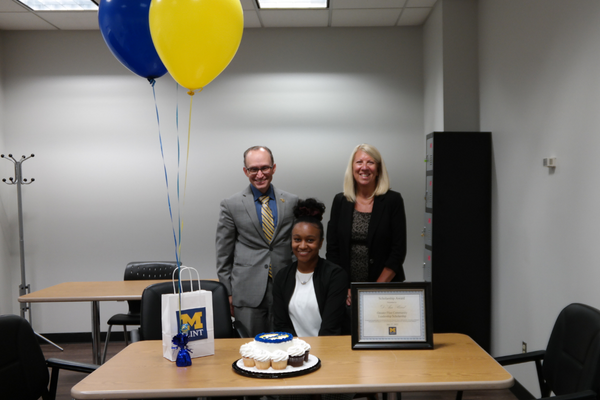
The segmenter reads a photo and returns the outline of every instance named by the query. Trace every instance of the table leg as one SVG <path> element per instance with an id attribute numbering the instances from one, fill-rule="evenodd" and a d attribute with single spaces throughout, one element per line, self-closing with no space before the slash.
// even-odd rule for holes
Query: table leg
<path id="1" fill-rule="evenodd" d="M 92 319 L 91 323 L 92 327 L 92 352 L 93 350 L 92 358 L 92 362 L 99 365 L 101 360 L 100 347 L 100 320 L 99 301 L 91 301 L 92 311 Z"/>

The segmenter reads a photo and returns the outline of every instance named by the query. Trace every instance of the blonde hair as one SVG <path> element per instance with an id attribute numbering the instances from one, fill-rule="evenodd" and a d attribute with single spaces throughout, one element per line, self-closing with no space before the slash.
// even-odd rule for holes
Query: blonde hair
<path id="1" fill-rule="evenodd" d="M 367 144 L 360 144 L 354 148 L 349 160 L 347 168 L 345 173 L 343 191 L 344 195 L 349 201 L 354 203 L 356 200 L 356 184 L 353 175 L 353 169 L 354 157 L 359 150 L 364 152 L 374 159 L 377 165 L 378 174 L 376 187 L 373 193 L 370 197 L 372 197 L 384 194 L 390 189 L 389 178 L 387 169 L 379 151 L 374 146 Z"/>

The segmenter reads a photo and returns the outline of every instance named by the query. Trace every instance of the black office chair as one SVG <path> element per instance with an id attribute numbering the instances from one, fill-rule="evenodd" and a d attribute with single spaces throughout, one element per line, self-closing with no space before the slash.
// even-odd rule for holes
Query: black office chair
<path id="1" fill-rule="evenodd" d="M 553 392 L 557 396 L 550 399 L 556 400 L 577 399 L 596 400 L 600 391 L 600 311 L 590 306 L 575 303 L 564 308 L 559 315 L 553 328 L 546 350 L 537 351 L 506 356 L 495 358 L 503 366 L 529 362 L 534 362 L 536 366 L 541 395 L 546 399 Z M 532 399 L 536 398 L 516 380 L 511 390 L 518 399 Z"/>
<path id="2" fill-rule="evenodd" d="M 161 295 L 173 293 L 173 284 L 169 282 L 152 285 L 146 288 L 142 294 L 141 307 L 141 313 L 140 340 L 162 340 L 161 307 Z M 232 323 L 228 294 L 224 285 L 218 281 L 206 280 L 201 280 L 201 289 L 212 291 L 213 309 L 213 316 L 214 338 L 223 338 L 248 337 L 247 333 L 243 327 L 237 324 Z M 183 292 L 190 292 L 190 281 L 186 280 L 182 282 Z M 198 290 L 198 280 L 192 282 L 194 290 Z"/>
<path id="3" fill-rule="evenodd" d="M 28 321 L 18 315 L 1 315 L 0 320 L 0 398 L 8 400 L 36 400 L 41 397 L 45 400 L 55 400 L 59 371 L 63 369 L 86 373 L 90 373 L 97 369 L 98 365 L 80 363 L 52 358 L 45 360 L 44 356 L 35 334 Z M 51 380 L 48 368 L 52 368 Z"/>
<path id="4" fill-rule="evenodd" d="M 125 267 L 124 280 L 144 280 L 171 279 L 173 275 L 173 271 L 178 268 L 177 262 L 131 262 Z M 141 302 L 136 300 L 128 300 L 129 310 L 127 314 L 115 314 L 107 321 L 108 328 L 102 360 L 103 364 L 106 358 L 107 350 L 113 324 L 123 326 L 124 332 L 125 344 L 129 345 L 128 338 L 127 326 L 135 325 L 140 326 L 140 306 Z M 177 278 L 178 273 L 174 274 Z"/>

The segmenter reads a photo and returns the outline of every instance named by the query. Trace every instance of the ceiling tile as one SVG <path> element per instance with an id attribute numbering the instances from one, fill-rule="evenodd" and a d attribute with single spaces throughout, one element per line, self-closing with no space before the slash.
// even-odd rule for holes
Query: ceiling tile
<path id="1" fill-rule="evenodd" d="M 433 7 L 435 4 L 437 0 L 408 0 L 406 6 L 407 7 Z"/>
<path id="2" fill-rule="evenodd" d="M 398 26 L 415 26 L 423 24 L 426 20 L 431 12 L 432 8 L 405 8 L 400 17 L 398 24 Z"/>
<path id="3" fill-rule="evenodd" d="M 395 26 L 401 11 L 401 9 L 364 9 L 362 10 L 333 10 L 331 26 L 334 27 L 365 27 L 388 26 Z"/>
<path id="4" fill-rule="evenodd" d="M 30 12 L 20 12 L 18 13 L 13 12 L 9 13 L 0 13 L 0 30 L 55 30 L 57 28 Z"/>
<path id="5" fill-rule="evenodd" d="M 10 11 L 17 12 L 22 12 L 30 10 L 24 6 L 19 4 L 12 0 L 0 0 L 0 12 L 12 12 Z"/>
<path id="6" fill-rule="evenodd" d="M 330 0 L 330 9 L 362 9 L 366 8 L 370 9 L 381 8 L 401 8 L 405 6 L 406 0 L 371 0 L 367 1 L 363 0 Z"/>
<path id="7" fill-rule="evenodd" d="M 241 0 L 241 3 L 243 10 L 255 10 L 254 1 L 255 0 Z"/>
<path id="8" fill-rule="evenodd" d="M 261 13 L 261 17 L 264 27 L 268 28 L 275 27 L 327 27 L 329 18 L 329 10 L 262 10 Z"/>
<path id="9" fill-rule="evenodd" d="M 261 28 L 261 24 L 256 11 L 244 10 L 244 28 Z"/>
<path id="10" fill-rule="evenodd" d="M 36 12 L 37 15 L 51 24 L 62 30 L 95 30 L 99 29 L 98 16 L 98 12 L 96 11 L 55 12 L 49 11 L 44 12 Z"/>

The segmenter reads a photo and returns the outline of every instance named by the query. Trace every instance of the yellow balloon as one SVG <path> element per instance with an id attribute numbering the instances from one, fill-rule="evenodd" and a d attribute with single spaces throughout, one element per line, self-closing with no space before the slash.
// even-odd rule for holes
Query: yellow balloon
<path id="1" fill-rule="evenodd" d="M 243 30 L 243 11 L 239 0 L 152 0 L 149 12 L 149 24 L 153 43 L 163 63 L 173 78 L 182 86 L 192 91 L 203 88 L 221 73 L 227 66 L 233 58 L 241 41 Z"/>

